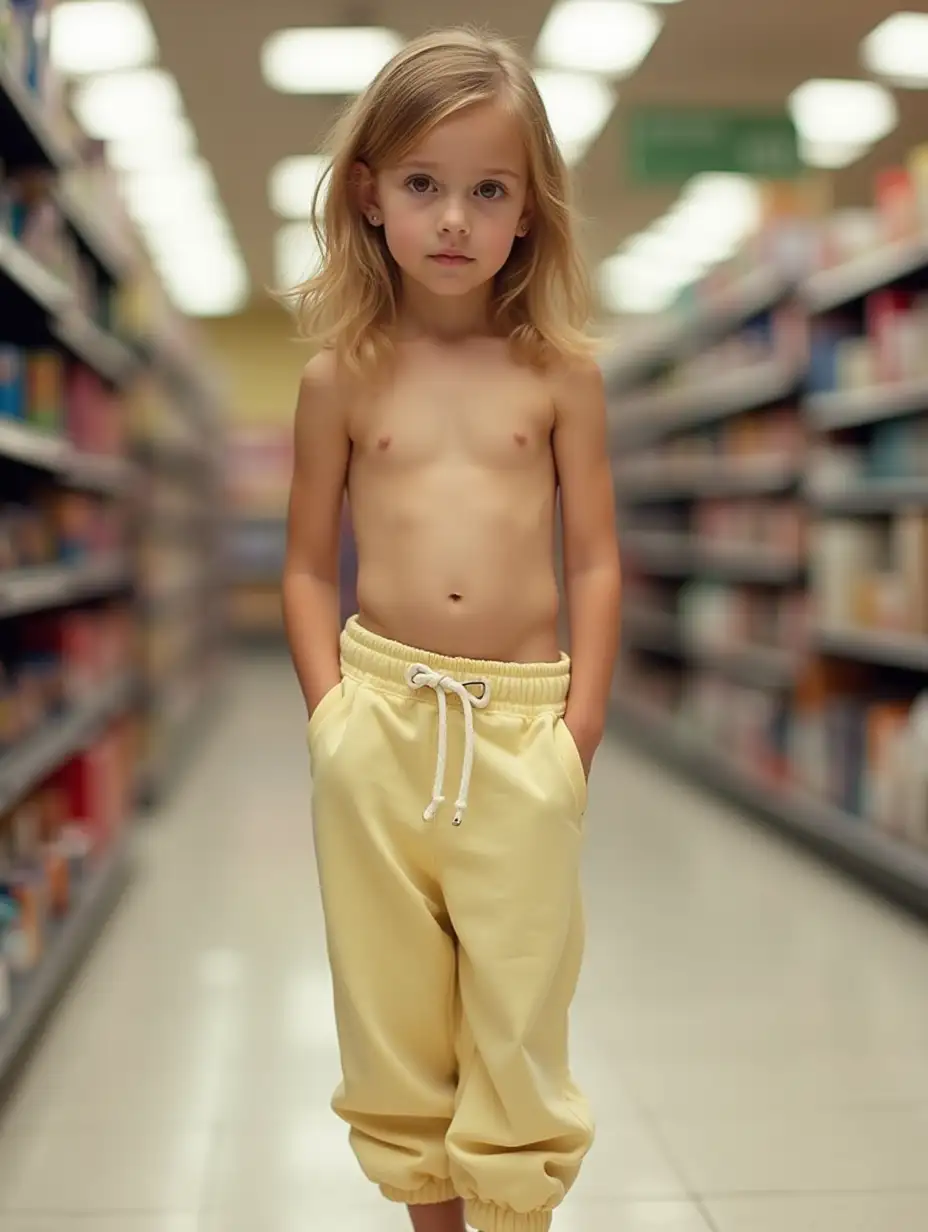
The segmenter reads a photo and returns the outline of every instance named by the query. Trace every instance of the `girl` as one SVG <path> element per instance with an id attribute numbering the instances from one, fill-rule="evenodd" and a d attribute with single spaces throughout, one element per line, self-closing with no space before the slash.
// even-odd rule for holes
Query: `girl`
<path id="1" fill-rule="evenodd" d="M 584 334 L 585 285 L 573 235 L 565 169 L 529 69 L 508 45 L 454 30 L 409 43 L 353 105 L 337 130 L 320 231 L 322 267 L 297 293 L 303 320 L 317 353 L 305 370 L 297 410 L 284 597 L 288 636 L 308 711 L 316 847 L 343 1067 L 332 1108 L 346 1121 L 360 1166 L 388 1199 L 407 1204 L 416 1232 L 490 1232 L 546 1232 L 592 1141 L 591 1115 L 569 1072 L 567 1026 L 584 944 L 578 863 L 590 765 L 603 732 L 617 638 L 619 573 L 602 385 Z M 340 630 L 337 562 L 340 514 L 347 488 L 356 543 L 358 613 Z M 559 489 L 572 657 L 560 652 L 554 538 Z"/>

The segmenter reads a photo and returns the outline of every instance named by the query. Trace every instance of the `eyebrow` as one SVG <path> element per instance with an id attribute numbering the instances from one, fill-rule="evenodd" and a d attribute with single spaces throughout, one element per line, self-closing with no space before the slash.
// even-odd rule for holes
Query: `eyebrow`
<path id="1" fill-rule="evenodd" d="M 438 164 L 426 160 L 406 159 L 401 164 L 401 169 L 414 167 L 429 171 L 441 170 Z M 484 170 L 483 175 L 488 177 L 509 178 L 517 181 L 522 177 L 510 168 L 495 168 Z"/>

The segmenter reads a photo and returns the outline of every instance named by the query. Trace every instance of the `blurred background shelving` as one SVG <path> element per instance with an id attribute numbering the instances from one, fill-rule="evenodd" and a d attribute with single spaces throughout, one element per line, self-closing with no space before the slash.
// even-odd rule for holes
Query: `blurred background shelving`
<path id="1" fill-rule="evenodd" d="M 610 435 L 626 582 L 622 663 L 614 685 L 614 713 L 621 730 L 647 739 L 648 746 L 924 912 L 928 905 L 928 321 L 928 203 L 918 172 L 922 149 L 893 174 L 891 196 L 877 190 L 872 210 L 849 225 L 797 193 L 787 209 L 781 193 L 737 258 L 689 288 L 678 306 L 652 323 L 652 345 L 614 346 L 603 361 L 610 406 Z M 771 283 L 771 262 L 784 276 Z"/>
<path id="2" fill-rule="evenodd" d="M 15 1061 L 131 874 L 134 821 L 145 799 L 171 785 L 165 772 L 156 775 L 165 742 L 187 742 L 214 680 L 222 626 L 218 549 L 222 505 L 221 432 L 223 392 L 208 375 L 205 353 L 169 304 L 116 197 L 110 175 L 69 119 L 47 57 L 47 12 L 40 5 L 7 5 L 0 2 L 0 1081 Z M 162 471 L 151 456 L 161 442 L 191 451 L 192 471 Z M 160 518 L 192 518 L 188 531 L 163 540 Z M 190 587 L 191 603 L 181 608 L 163 602 L 166 587 Z"/>

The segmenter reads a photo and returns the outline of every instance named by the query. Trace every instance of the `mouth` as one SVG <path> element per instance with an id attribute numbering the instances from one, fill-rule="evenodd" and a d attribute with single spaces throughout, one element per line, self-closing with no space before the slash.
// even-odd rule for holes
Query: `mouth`
<path id="1" fill-rule="evenodd" d="M 442 265 L 451 266 L 465 265 L 471 263 L 473 259 L 462 254 L 450 252 L 445 252 L 431 255 L 430 259 Z"/>

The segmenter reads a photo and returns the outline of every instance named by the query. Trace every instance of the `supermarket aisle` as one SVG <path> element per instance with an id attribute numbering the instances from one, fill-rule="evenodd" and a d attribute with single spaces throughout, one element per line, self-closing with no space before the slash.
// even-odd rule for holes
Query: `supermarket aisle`
<path id="1" fill-rule="evenodd" d="M 595 1097 L 600 1133 L 577 1190 L 554 1226 L 561 1232 L 908 1232 L 928 1226 L 928 979 L 928 933 L 806 861 L 708 798 L 697 797 L 630 752 L 609 747 L 597 763 L 588 822 L 589 952 L 574 1022 L 578 1075 Z M 360 1175 L 327 1103 L 336 1079 L 336 1056 L 306 805 L 306 771 L 298 697 L 285 664 L 263 663 L 237 672 L 219 728 L 167 816 L 144 833 L 141 875 L 31 1064 L 0 1126 L 0 1232 L 323 1232 L 401 1232 L 404 1212 L 382 1203 Z"/>

